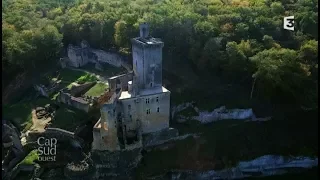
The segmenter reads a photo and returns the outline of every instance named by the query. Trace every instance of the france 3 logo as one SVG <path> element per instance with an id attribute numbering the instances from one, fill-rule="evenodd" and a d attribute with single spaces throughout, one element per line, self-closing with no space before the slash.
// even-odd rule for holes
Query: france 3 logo
<path id="1" fill-rule="evenodd" d="M 289 17 L 284 17 L 283 22 L 283 28 L 286 30 L 294 31 L 294 16 L 287 16 Z"/>

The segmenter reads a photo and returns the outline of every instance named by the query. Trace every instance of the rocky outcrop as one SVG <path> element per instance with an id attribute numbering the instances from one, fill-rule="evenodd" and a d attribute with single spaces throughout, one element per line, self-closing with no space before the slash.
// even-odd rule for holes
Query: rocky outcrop
<path id="1" fill-rule="evenodd" d="M 78 68 L 83 66 L 89 63 L 94 63 L 96 68 L 96 69 L 100 70 L 102 69 L 101 64 L 106 63 L 116 67 L 120 67 L 122 66 L 128 70 L 132 68 L 124 61 L 122 56 L 115 52 L 110 52 L 102 50 L 90 48 L 89 44 L 87 42 L 83 41 L 82 40 L 81 46 L 74 46 L 70 44 L 68 47 L 67 52 L 68 56 L 67 58 L 63 58 L 60 61 L 61 66 L 64 67 L 68 66 Z"/>
<path id="2" fill-rule="evenodd" d="M 170 128 L 157 132 L 144 135 L 143 136 L 143 146 L 146 147 L 154 146 L 162 144 L 169 141 L 174 138 L 176 138 L 179 134 L 177 129 L 171 128 Z"/>
<path id="3" fill-rule="evenodd" d="M 180 104 L 176 106 L 172 107 L 171 112 L 171 117 L 172 119 L 180 112 L 190 107 L 194 108 L 198 110 L 194 105 L 194 102 L 190 102 L 192 103 L 186 103 Z"/>
<path id="4" fill-rule="evenodd" d="M 245 161 L 239 162 L 238 166 L 229 169 L 219 170 L 215 171 L 215 170 L 206 171 L 202 172 L 188 171 L 173 171 L 158 179 L 191 180 L 200 180 L 215 179 L 219 180 L 226 179 L 239 179 L 243 178 L 256 177 L 276 175 L 298 171 L 298 169 L 302 169 L 310 168 L 318 166 L 318 158 L 300 157 L 296 157 L 290 158 L 281 156 L 269 155 L 263 156 L 250 161 Z"/>
<path id="5" fill-rule="evenodd" d="M 8 172 L 14 167 L 24 158 L 25 154 L 23 147 L 20 140 L 20 133 L 16 127 L 11 123 L 8 121 L 2 120 L 2 143 L 3 151 L 7 152 L 2 162 L 2 169 L 3 173 L 2 176 L 6 176 L 7 171 Z"/>
<path id="6" fill-rule="evenodd" d="M 241 120 L 250 119 L 254 119 L 255 117 L 254 113 L 253 113 L 252 109 L 229 109 L 229 110 L 224 106 L 221 107 L 216 109 L 215 109 L 211 112 L 201 112 L 200 111 L 199 116 L 192 117 L 192 118 L 201 122 L 202 123 L 209 123 L 215 121 L 227 119 L 237 119 Z"/>
<path id="7" fill-rule="evenodd" d="M 217 108 L 210 112 L 206 111 L 204 111 L 200 112 L 198 108 L 194 106 L 194 103 L 184 103 L 172 108 L 171 113 L 171 117 L 176 119 L 177 122 L 182 123 L 189 119 L 200 121 L 202 123 L 208 123 L 221 120 L 233 119 L 234 120 L 240 120 L 261 121 L 267 121 L 271 119 L 271 117 L 259 118 L 256 117 L 251 108 L 247 109 L 228 109 L 224 106 Z M 193 116 L 187 117 L 179 114 L 179 113 L 188 108 L 192 108 L 193 111 L 199 114 L 198 116 Z"/>

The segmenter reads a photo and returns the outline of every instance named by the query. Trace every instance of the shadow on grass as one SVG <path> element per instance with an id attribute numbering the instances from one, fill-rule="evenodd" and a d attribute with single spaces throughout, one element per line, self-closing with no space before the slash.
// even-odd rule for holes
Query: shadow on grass
<path id="1" fill-rule="evenodd" d="M 89 120 L 89 115 L 85 112 L 69 106 L 63 104 L 59 104 L 60 106 L 60 107 L 56 112 L 55 117 L 50 126 L 51 127 L 59 128 L 74 132 L 73 131 L 78 127 L 78 125 L 84 122 Z"/>

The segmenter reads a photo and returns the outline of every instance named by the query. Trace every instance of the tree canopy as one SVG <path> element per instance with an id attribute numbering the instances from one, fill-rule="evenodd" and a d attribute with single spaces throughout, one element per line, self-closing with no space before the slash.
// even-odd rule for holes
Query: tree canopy
<path id="1" fill-rule="evenodd" d="M 294 98 L 301 99 L 302 89 L 313 89 L 318 80 L 316 72 L 318 65 L 318 20 L 318 1 L 312 0 L 199 0 L 106 0 L 18 0 L 14 1 L 4 0 L 3 4 L 2 59 L 3 71 L 8 78 L 20 71 L 31 71 L 43 65 L 56 62 L 60 55 L 61 48 L 71 43 L 76 44 L 85 39 L 93 47 L 104 49 L 112 48 L 125 49 L 130 48 L 130 39 L 138 34 L 138 24 L 145 21 L 151 24 L 151 34 L 155 37 L 159 37 L 165 42 L 164 53 L 174 55 L 173 61 L 181 63 L 189 63 L 205 72 L 209 72 L 237 80 L 253 76 L 257 81 L 259 89 L 270 89 L 270 93 L 280 89 Z M 282 25 L 283 16 L 295 15 L 296 24 L 294 32 L 283 30 Z M 299 83 L 304 84 L 303 88 Z"/>

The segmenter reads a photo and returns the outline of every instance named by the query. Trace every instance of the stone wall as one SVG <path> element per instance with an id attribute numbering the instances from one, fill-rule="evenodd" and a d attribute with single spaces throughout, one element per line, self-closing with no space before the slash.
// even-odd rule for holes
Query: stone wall
<path id="1" fill-rule="evenodd" d="M 120 57 L 118 54 L 109 52 L 106 52 L 102 50 L 99 50 L 91 49 L 91 52 L 95 54 L 97 58 L 97 59 L 94 60 L 101 63 L 107 63 L 116 67 L 121 67 L 122 63 L 121 55 Z"/>
<path id="2" fill-rule="evenodd" d="M 107 63 L 111 65 L 116 67 L 120 67 L 122 66 L 128 70 L 131 69 L 130 65 L 125 62 L 122 57 L 118 53 L 112 52 L 108 52 L 101 50 L 90 48 L 89 44 L 82 40 L 81 47 L 77 46 L 74 46 L 70 44 L 67 49 L 68 58 L 64 58 L 64 60 L 59 63 L 63 66 L 65 66 L 65 64 L 69 66 L 78 68 L 83 66 L 90 62 L 96 64 L 97 68 L 99 69 L 101 68 L 100 64 L 105 63 Z"/>
<path id="3" fill-rule="evenodd" d="M 65 141 L 66 140 L 72 141 L 76 141 L 80 143 L 80 145 L 84 146 L 84 141 L 80 138 L 75 136 L 74 133 L 58 128 L 47 128 L 46 130 L 42 131 L 29 131 L 27 134 L 26 138 L 28 142 L 35 142 L 40 137 L 52 138 L 56 138 L 58 141 L 61 140 Z"/>
<path id="4" fill-rule="evenodd" d="M 61 81 L 57 81 L 55 82 L 51 82 L 49 86 L 45 86 L 41 84 L 37 85 L 34 85 L 35 90 L 39 92 L 40 94 L 41 95 L 47 97 L 49 97 L 52 93 L 56 92 L 59 88 Z"/>
<path id="5" fill-rule="evenodd" d="M 103 105 L 106 101 L 107 103 L 109 99 L 110 99 L 114 92 L 109 91 L 105 91 L 107 92 L 104 92 L 101 96 L 97 97 L 96 101 L 98 105 Z"/>
<path id="6" fill-rule="evenodd" d="M 48 97 L 49 97 L 48 92 L 47 93 L 48 89 L 42 85 L 36 85 L 34 86 L 35 90 L 39 92 L 41 96 Z"/>
<path id="7" fill-rule="evenodd" d="M 78 109 L 82 110 L 86 112 L 89 112 L 90 108 L 90 106 L 89 102 L 83 100 L 83 99 L 71 96 L 71 94 L 60 91 L 60 92 L 57 98 L 57 101 L 74 107 Z"/>
<path id="8" fill-rule="evenodd" d="M 165 92 L 167 93 L 153 94 L 155 95 L 144 96 L 140 99 L 141 101 L 140 106 L 141 104 L 141 113 L 140 118 L 142 121 L 142 130 L 143 134 L 153 132 L 159 131 L 164 129 L 169 128 L 170 110 L 170 92 Z M 146 111 L 148 109 L 150 110 L 150 114 L 147 114 Z M 146 99 L 148 99 L 149 104 L 146 104 Z M 157 111 L 159 107 L 159 112 L 157 112 Z M 158 103 L 157 101 L 158 98 Z"/>
<path id="9" fill-rule="evenodd" d="M 94 126 L 93 129 L 93 136 L 92 149 L 100 150 L 102 146 L 101 147 L 102 139 L 100 131 L 101 125 L 101 120 L 100 118 Z"/>
<path id="10" fill-rule="evenodd" d="M 83 48 L 75 46 L 74 46 L 70 44 L 67 49 L 68 57 L 69 61 L 66 63 L 70 66 L 78 68 L 79 67 L 86 65 L 89 61 L 88 56 L 87 56 L 89 52 L 88 53 L 88 48 Z"/>
<path id="11" fill-rule="evenodd" d="M 92 87 L 97 83 L 95 82 L 87 82 L 89 83 L 81 84 L 73 85 L 70 90 L 70 94 L 74 96 L 79 96 L 90 89 Z"/>
<path id="12" fill-rule="evenodd" d="M 133 77 L 133 73 L 132 71 L 130 72 L 129 73 L 116 76 L 108 78 L 108 82 L 110 91 L 115 91 L 117 87 L 117 83 L 120 82 L 120 86 L 124 91 L 128 90 L 128 81 L 131 81 Z"/>

